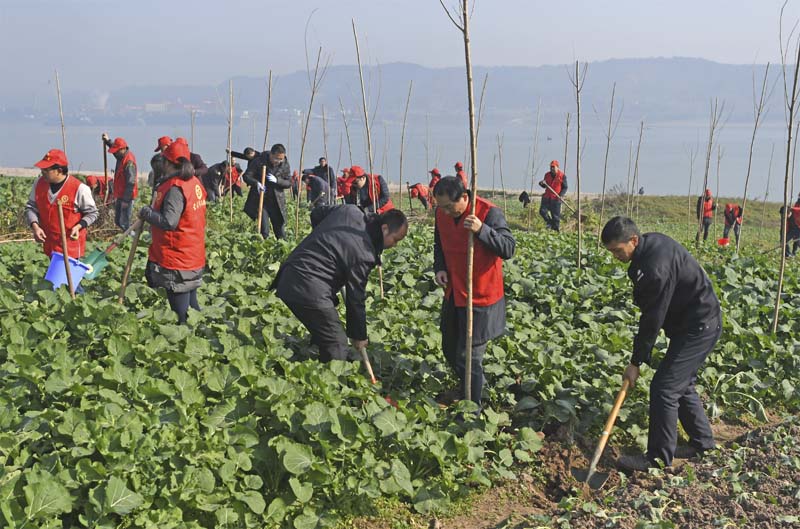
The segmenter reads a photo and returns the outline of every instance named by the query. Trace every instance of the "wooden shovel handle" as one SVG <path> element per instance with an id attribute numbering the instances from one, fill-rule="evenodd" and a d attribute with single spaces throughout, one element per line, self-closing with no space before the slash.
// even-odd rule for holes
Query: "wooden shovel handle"
<path id="1" fill-rule="evenodd" d="M 575 213 L 575 211 L 569 203 L 565 200 L 557 193 L 556 193 L 554 189 L 545 182 L 543 182 L 546 187 L 553 193 L 557 196 L 560 201 L 573 213 Z"/>
<path id="2" fill-rule="evenodd" d="M 135 230 L 128 259 L 125 267 L 121 281 L 121 285 L 118 300 L 120 304 L 124 303 L 124 298 L 129 276 L 135 256 L 136 251 L 144 222 L 142 219 L 138 219 L 129 229 Z"/>
<path id="3" fill-rule="evenodd" d="M 615 401 L 608 418 L 604 426 L 598 446 L 596 451 L 596 455 L 602 453 L 609 438 L 610 434 L 622 405 L 626 397 L 629 386 L 629 381 L 625 379 Z"/>
<path id="4" fill-rule="evenodd" d="M 62 251 L 69 291 L 72 299 L 75 299 L 75 291 L 72 278 L 69 260 L 65 223 L 63 213 L 63 206 L 57 197 L 58 207 L 58 213 L 59 225 L 62 247 Z"/>
<path id="5" fill-rule="evenodd" d="M 257 222 L 257 230 L 260 235 L 261 232 L 262 225 L 263 205 L 263 192 L 259 192 L 259 204 Z M 265 184 L 266 174 L 266 165 L 262 165 L 261 182 L 262 188 Z"/>
<path id="6" fill-rule="evenodd" d="M 376 384 L 377 382 L 365 347 L 359 348 L 361 354 L 362 360 L 366 368 L 370 378 L 372 384 Z"/>

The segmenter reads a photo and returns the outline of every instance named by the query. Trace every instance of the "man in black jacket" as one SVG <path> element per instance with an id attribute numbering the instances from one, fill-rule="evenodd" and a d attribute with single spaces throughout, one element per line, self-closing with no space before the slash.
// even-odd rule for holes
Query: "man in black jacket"
<path id="1" fill-rule="evenodd" d="M 313 173 L 304 173 L 301 178 L 304 184 L 306 184 L 308 190 L 307 197 L 311 209 L 327 204 L 330 194 L 330 190 L 326 181 Z"/>
<path id="2" fill-rule="evenodd" d="M 286 208 L 285 189 L 291 188 L 290 171 L 290 166 L 286 156 L 286 148 L 281 144 L 274 144 L 269 152 L 264 152 L 249 165 L 243 176 L 244 180 L 250 187 L 244 210 L 251 219 L 256 220 L 258 215 L 260 192 L 264 203 L 262 214 L 261 234 L 263 238 L 269 237 L 269 225 L 272 224 L 276 238 L 281 239 L 285 237 L 284 225 L 287 217 Z M 261 177 L 262 166 L 266 166 L 266 183 L 262 188 Z"/>
<path id="3" fill-rule="evenodd" d="M 659 464 L 670 466 L 674 457 L 689 458 L 715 447 L 715 441 L 702 403 L 695 389 L 697 373 L 721 336 L 721 316 L 720 305 L 708 276 L 690 253 L 673 239 L 658 233 L 641 234 L 631 218 L 613 217 L 605 226 L 600 237 L 606 248 L 621 262 L 629 262 L 628 275 L 633 284 L 633 300 L 641 311 L 639 327 L 633 343 L 633 354 L 623 376 L 633 387 L 639 375 L 641 363 L 650 363 L 652 350 L 662 327 L 669 340 L 669 346 L 656 371 L 650 386 L 649 431 L 646 455 L 622 456 L 618 462 L 619 466 L 632 470 L 643 470 Z M 689 437 L 689 445 L 677 447 L 677 423 L 679 419 Z"/>
<path id="4" fill-rule="evenodd" d="M 366 214 L 354 205 L 317 207 L 311 214 L 312 232 L 292 252 L 280 268 L 272 285 L 279 297 L 311 333 L 311 342 L 318 346 L 321 361 L 346 360 L 348 336 L 356 349 L 367 346 L 366 310 L 365 305 L 367 280 L 372 269 L 379 264 L 382 251 L 393 247 L 406 236 L 408 225 L 405 215 L 400 210 L 392 210 L 379 215 Z M 345 287 L 346 319 L 346 331 L 342 328 L 336 308 L 339 290 Z"/>
<path id="5" fill-rule="evenodd" d="M 336 174 L 328 164 L 327 160 L 324 156 L 319 159 L 319 165 L 313 168 L 313 173 L 323 181 L 327 183 L 329 190 L 328 196 L 323 199 L 324 203 L 333 205 L 337 194 L 337 187 Z"/>

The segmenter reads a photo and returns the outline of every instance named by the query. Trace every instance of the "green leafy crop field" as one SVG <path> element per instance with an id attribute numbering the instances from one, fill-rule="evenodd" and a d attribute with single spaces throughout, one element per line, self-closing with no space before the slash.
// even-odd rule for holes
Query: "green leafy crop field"
<path id="1" fill-rule="evenodd" d="M 638 320 L 623 267 L 598 247 L 587 229 L 582 273 L 576 269 L 576 234 L 544 232 L 535 218 L 530 231 L 517 229 L 517 255 L 505 265 L 509 332 L 491 343 L 485 360 L 489 403 L 480 417 L 457 420 L 466 403 L 441 409 L 432 398 L 455 383 L 440 352 L 438 322 L 441 292 L 432 281 L 432 230 L 430 220 L 415 214 L 408 238 L 384 254 L 385 299 L 380 299 L 375 273 L 367 303 L 371 359 L 381 383 L 373 388 L 358 361 L 319 365 L 304 329 L 268 287 L 294 241 L 260 240 L 238 201 L 232 225 L 227 202 L 210 208 L 207 241 L 208 270 L 199 293 L 202 312 L 191 311 L 188 326 L 178 326 L 163 294 L 146 287 L 143 276 L 147 243 L 139 247 L 124 305 L 115 300 L 129 243 L 112 253 L 109 266 L 74 300 L 42 279 L 48 262 L 35 242 L 0 244 L 0 526 L 15 528 L 109 528 L 412 527 L 421 519 L 467 509 L 479 494 L 529 474 L 543 491 L 554 445 L 589 451 L 615 396 Z M 760 239 L 736 257 L 731 249 L 707 245 L 695 252 L 717 288 L 725 316 L 723 336 L 701 375 L 699 390 L 716 422 L 750 426 L 772 424 L 797 413 L 800 402 L 800 287 L 794 262 L 788 267 L 778 333 L 769 333 L 774 298 L 778 252 L 761 253 L 771 242 Z M 517 527 L 568 527 L 576 520 L 589 527 L 626 527 L 670 519 L 672 510 L 645 510 L 632 507 L 631 483 L 621 476 L 612 492 L 582 501 L 578 485 L 565 481 L 544 511 Z M 707 474 L 761 472 L 780 477 L 785 469 L 800 472 L 797 436 L 778 434 L 776 469 L 744 469 L 758 442 L 718 450 Z M 647 425 L 647 371 L 623 408 L 611 443 L 616 447 L 643 446 Z M 4 231 L 24 232 L 18 217 L 32 181 L 1 180 Z M 800 486 L 796 482 L 774 492 L 774 520 L 800 513 Z M 770 502 L 746 478 L 731 495 L 732 502 Z M 638 499 L 672 493 L 663 482 L 648 488 Z M 508 216 L 516 226 L 525 227 L 526 216 L 516 204 Z M 686 226 L 673 218 L 669 233 L 684 240 Z M 397 410 L 385 401 L 386 393 L 399 402 Z M 683 482 L 697 482 L 700 467 Z M 796 433 L 796 420 L 782 427 Z M 90 239 L 89 249 L 104 243 Z"/>

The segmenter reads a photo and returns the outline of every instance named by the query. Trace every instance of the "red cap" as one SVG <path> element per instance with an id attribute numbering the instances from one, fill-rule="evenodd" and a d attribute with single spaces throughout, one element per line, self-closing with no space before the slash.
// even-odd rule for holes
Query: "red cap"
<path id="1" fill-rule="evenodd" d="M 558 160 L 552 160 L 550 163 L 550 165 L 551 167 L 556 166 L 554 167 L 559 167 L 559 163 Z"/>
<path id="2" fill-rule="evenodd" d="M 67 158 L 65 154 L 62 150 L 56 149 L 51 149 L 46 153 L 40 161 L 35 164 L 36 167 L 41 168 L 47 168 L 51 167 L 55 165 L 62 166 L 68 166 Z"/>
<path id="3" fill-rule="evenodd" d="M 441 174 L 438 169 L 439 168 L 433 168 L 429 173 L 437 176 L 441 176 Z"/>
<path id="4" fill-rule="evenodd" d="M 342 173 L 347 174 L 350 172 L 350 168 L 349 167 L 345 167 L 341 169 Z"/>
<path id="5" fill-rule="evenodd" d="M 176 137 L 175 142 L 179 142 L 188 147 L 188 143 L 186 139 L 183 137 Z"/>
<path id="6" fill-rule="evenodd" d="M 358 178 L 366 175 L 365 171 L 360 166 L 354 165 L 350 168 L 350 172 L 354 177 Z"/>
<path id="7" fill-rule="evenodd" d="M 184 144 L 176 140 L 176 141 L 170 144 L 163 152 L 163 156 L 169 161 L 176 164 L 180 163 L 180 159 L 190 160 L 190 153 L 188 147 Z"/>
<path id="8" fill-rule="evenodd" d="M 172 143 L 172 139 L 168 136 L 163 136 L 158 139 L 158 143 L 156 149 L 155 147 L 154 152 L 158 152 L 159 151 L 163 148 L 168 146 Z"/>
<path id="9" fill-rule="evenodd" d="M 462 162 L 459 161 L 455 163 L 455 168 L 460 169 L 464 168 Z"/>
<path id="10" fill-rule="evenodd" d="M 120 150 L 128 147 L 128 145 L 124 139 L 120 137 L 115 138 L 112 145 L 108 150 L 109 153 L 113 154 Z"/>

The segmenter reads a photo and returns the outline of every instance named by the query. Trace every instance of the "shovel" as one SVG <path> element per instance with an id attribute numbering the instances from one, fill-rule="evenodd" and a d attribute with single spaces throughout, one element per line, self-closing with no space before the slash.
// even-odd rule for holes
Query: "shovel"
<path id="1" fill-rule="evenodd" d="M 99 274 L 109 263 L 107 259 L 108 254 L 121 244 L 135 227 L 135 222 L 126 231 L 121 234 L 104 250 L 95 249 L 87 255 L 84 259 L 85 264 L 91 266 L 91 270 L 84 275 L 84 279 L 90 280 L 96 278 Z"/>
<path id="2" fill-rule="evenodd" d="M 577 481 L 588 484 L 591 489 L 596 490 L 600 489 L 609 477 L 609 473 L 596 472 L 596 467 L 603 452 L 616 419 L 622 405 L 625 399 L 629 385 L 629 381 L 625 379 L 619 392 L 609 416 L 606 422 L 596 449 L 588 470 L 571 468 L 571 474 Z"/>
<path id="3" fill-rule="evenodd" d="M 546 188 L 556 195 L 559 200 L 574 214 L 575 213 L 575 209 L 562 197 L 557 193 L 556 193 L 554 189 L 545 182 L 543 182 Z"/>
<path id="4" fill-rule="evenodd" d="M 375 376 L 365 347 L 361 347 L 359 351 L 362 357 L 362 360 L 368 373 L 370 380 L 373 385 L 377 384 L 377 380 Z M 383 398 L 391 405 L 396 408 L 398 408 L 398 403 L 391 398 L 392 397 L 386 396 Z"/>

